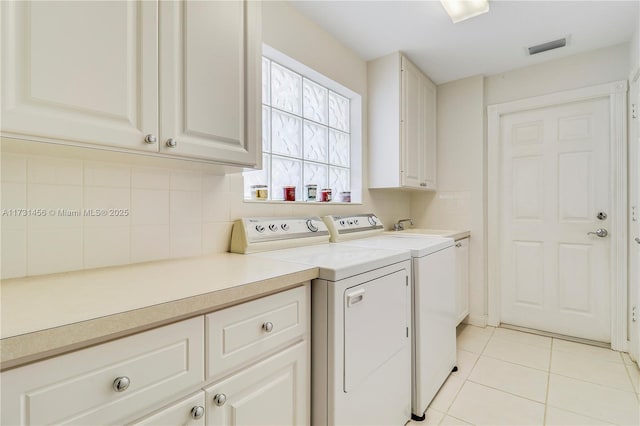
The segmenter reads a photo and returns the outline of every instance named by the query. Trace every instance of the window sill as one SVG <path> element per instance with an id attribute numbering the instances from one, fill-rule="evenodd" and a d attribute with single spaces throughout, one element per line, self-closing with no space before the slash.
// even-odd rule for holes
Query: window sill
<path id="1" fill-rule="evenodd" d="M 246 199 L 242 200 L 246 203 L 267 204 L 276 204 L 299 205 L 362 205 L 362 202 L 343 202 L 333 201 L 329 202 L 309 201 L 295 201 L 273 200 L 263 200 Z"/>

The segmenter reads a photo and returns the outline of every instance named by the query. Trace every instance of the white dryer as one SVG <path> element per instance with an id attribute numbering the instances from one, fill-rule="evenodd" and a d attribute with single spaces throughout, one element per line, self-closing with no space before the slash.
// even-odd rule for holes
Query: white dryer
<path id="1" fill-rule="evenodd" d="M 319 267 L 319 278 L 312 281 L 312 394 L 312 425 L 403 425 L 411 418 L 411 263 L 408 251 L 377 249 L 367 249 L 329 243 L 329 232 L 319 217 L 305 218 L 245 218 L 235 223 L 232 235 L 232 251 L 243 253 L 254 252 L 253 255 Z M 289 244 L 295 248 L 282 249 Z"/>
<path id="2" fill-rule="evenodd" d="M 347 216 L 328 216 L 324 219 L 331 233 L 331 240 L 345 246 L 372 249 L 383 249 L 406 250 L 411 254 L 412 262 L 413 339 L 412 356 L 412 419 L 423 420 L 425 411 L 439 389 L 452 371 L 456 370 L 456 302 L 455 260 L 454 239 L 416 235 L 384 234 L 382 225 L 378 218 L 372 214 Z"/>

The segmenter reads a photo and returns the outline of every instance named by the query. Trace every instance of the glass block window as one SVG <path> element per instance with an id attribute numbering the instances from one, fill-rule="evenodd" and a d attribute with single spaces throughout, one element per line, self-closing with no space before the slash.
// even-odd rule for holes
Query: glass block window
<path id="1" fill-rule="evenodd" d="M 318 200 L 321 189 L 331 188 L 334 201 L 339 199 L 338 193 L 351 190 L 351 132 L 350 99 L 264 56 L 262 62 L 262 131 L 263 169 L 244 173 L 244 199 L 252 199 L 251 187 L 255 185 L 267 185 L 269 200 L 284 200 L 284 186 L 296 186 L 296 201 L 303 201 L 305 185 L 317 184 Z"/>

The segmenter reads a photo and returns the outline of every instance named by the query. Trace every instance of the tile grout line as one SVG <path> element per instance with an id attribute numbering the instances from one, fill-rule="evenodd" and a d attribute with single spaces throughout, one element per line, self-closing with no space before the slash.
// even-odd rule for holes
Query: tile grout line
<path id="1" fill-rule="evenodd" d="M 495 331 L 494 327 L 489 337 L 483 346 L 482 350 L 480 352 L 476 361 L 470 371 L 468 376 L 462 381 L 462 384 L 455 394 L 454 398 L 452 400 L 451 404 L 448 406 L 444 416 L 440 423 L 442 423 L 445 417 L 449 416 L 458 420 L 468 423 L 466 420 L 460 419 L 450 414 L 449 411 L 455 402 L 465 384 L 465 383 L 469 381 L 468 377 L 470 376 L 478 361 L 482 355 L 486 347 L 493 336 Z"/>
<path id="2" fill-rule="evenodd" d="M 547 406 L 546 405 L 546 403 L 525 396 L 513 393 L 487 384 L 474 381 L 474 380 L 469 379 L 466 381 L 468 381 L 479 386 L 480 386 L 500 392 L 508 395 L 527 400 L 528 401 Z"/>
<path id="3" fill-rule="evenodd" d="M 554 346 L 555 338 L 551 338 L 551 341 L 549 357 L 549 364 L 547 372 L 547 382 L 545 400 L 544 406 L 544 410 L 543 425 L 546 425 L 547 423 L 548 407 L 549 399 L 550 381 L 551 369 L 553 357 L 553 350 Z"/>

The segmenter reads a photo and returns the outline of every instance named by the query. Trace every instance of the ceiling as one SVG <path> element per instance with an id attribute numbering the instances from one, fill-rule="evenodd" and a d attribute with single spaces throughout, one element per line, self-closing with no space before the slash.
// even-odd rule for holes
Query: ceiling
<path id="1" fill-rule="evenodd" d="M 400 0 L 392 1 L 362 0 L 358 1 L 292 0 L 293 6 L 352 50 L 365 60 L 373 59 L 395 51 L 402 51 L 437 84 L 479 74 L 491 75 L 570 55 L 627 42 L 631 39 L 640 22 L 638 1 L 490 1 L 490 9 L 488 13 L 456 24 L 452 23 L 439 1 L 408 1 Z M 566 47 L 531 56 L 526 53 L 526 47 L 565 37 L 570 36 Z"/>

